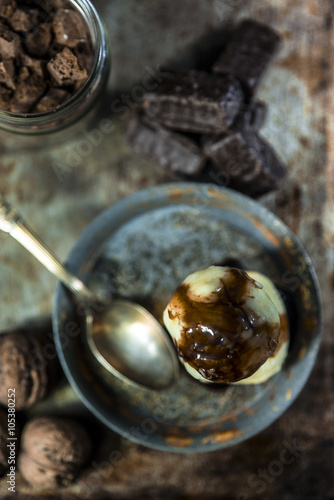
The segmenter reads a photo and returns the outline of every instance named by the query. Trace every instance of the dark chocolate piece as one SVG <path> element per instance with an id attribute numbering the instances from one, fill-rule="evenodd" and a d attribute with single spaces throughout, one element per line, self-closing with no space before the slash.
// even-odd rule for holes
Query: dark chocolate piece
<path id="1" fill-rule="evenodd" d="M 10 110 L 10 101 L 12 93 L 8 88 L 1 84 L 0 85 L 0 108 L 4 110 Z"/>
<path id="2" fill-rule="evenodd" d="M 262 75 L 274 53 L 275 53 L 278 47 L 280 39 L 279 35 L 270 27 L 259 22 L 248 19 L 240 23 L 235 30 L 231 39 L 213 67 L 215 73 L 231 74 L 238 78 L 243 85 L 248 97 L 251 97 L 254 93 Z"/>
<path id="3" fill-rule="evenodd" d="M 204 146 L 204 153 L 209 157 L 224 176 L 224 183 L 249 195 L 255 197 L 270 191 L 278 187 L 285 174 L 285 169 L 268 143 L 258 136 L 256 132 L 244 128 L 235 130 L 223 136 L 219 139 L 215 139 L 211 141 L 207 140 Z"/>
<path id="4" fill-rule="evenodd" d="M 194 72 L 175 74 L 165 73 L 163 80 L 155 91 L 148 92 L 145 96 L 143 106 L 147 115 L 161 122 L 164 126 L 183 131 L 198 133 L 219 133 L 231 127 L 238 113 L 244 98 L 242 90 L 238 81 L 230 75 L 210 75 L 205 72 Z"/>
<path id="5" fill-rule="evenodd" d="M 192 140 L 181 134 L 167 129 L 147 117 L 135 115 L 130 122 L 127 130 L 126 139 L 128 145 L 138 154 L 161 165 L 166 170 L 173 173 L 179 173 L 187 175 L 195 175 L 204 167 L 205 159 L 199 148 Z"/>

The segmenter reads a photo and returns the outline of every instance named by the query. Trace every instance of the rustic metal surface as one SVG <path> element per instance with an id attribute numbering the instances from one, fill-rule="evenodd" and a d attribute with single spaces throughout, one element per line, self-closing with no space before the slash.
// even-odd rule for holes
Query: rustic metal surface
<path id="1" fill-rule="evenodd" d="M 253 498 L 308 499 L 333 497 L 332 465 L 334 460 L 334 389 L 332 325 L 333 321 L 334 255 L 334 222 L 333 217 L 334 195 L 334 121 L 331 76 L 334 66 L 333 52 L 334 32 L 332 25 L 333 9 L 331 1 L 296 0 L 286 3 L 279 0 L 249 1 L 216 0 L 204 2 L 199 0 L 140 2 L 134 0 L 105 2 L 97 0 L 96 4 L 109 30 L 113 56 L 113 73 L 100 117 L 112 119 L 115 130 L 105 133 L 98 147 L 89 140 L 82 130 L 71 140 L 64 139 L 63 144 L 36 149 L 27 153 L 17 145 L 16 151 L 9 151 L 1 134 L 0 186 L 12 204 L 18 208 L 63 260 L 81 231 L 103 209 L 120 198 L 141 188 L 171 180 L 158 167 L 140 160 L 124 146 L 123 136 L 130 109 L 136 106 L 148 72 L 172 59 L 188 67 L 207 60 L 225 36 L 226 31 L 237 18 L 250 16 L 270 24 L 283 35 L 283 46 L 261 85 L 259 96 L 270 104 L 269 115 L 261 132 L 274 146 L 288 166 L 289 177 L 278 192 L 263 197 L 261 201 L 283 219 L 302 241 L 313 261 L 320 281 L 324 310 L 324 336 L 318 360 L 305 389 L 290 409 L 271 427 L 249 440 L 227 450 L 183 456 L 148 450 L 102 429 L 85 413 L 68 388 L 61 393 L 58 401 L 73 401 L 73 411 L 86 418 L 98 443 L 93 460 L 79 481 L 64 492 L 62 498 L 204 498 Z M 50 313 L 55 280 L 29 255 L 7 236 L 0 234 L 0 330 L 4 331 Z M 17 484 L 22 498 L 41 498 L 42 493 L 29 487 L 18 475 Z M 4 499 L 7 492 L 6 481 L 1 480 L 0 494 Z M 57 410 L 50 405 L 43 410 L 66 412 L 60 403 Z M 60 498 L 60 493 L 42 492 L 50 498 Z M 299 282 L 301 269 L 296 269 L 294 277 Z M 139 87 L 131 96 L 134 85 Z"/>

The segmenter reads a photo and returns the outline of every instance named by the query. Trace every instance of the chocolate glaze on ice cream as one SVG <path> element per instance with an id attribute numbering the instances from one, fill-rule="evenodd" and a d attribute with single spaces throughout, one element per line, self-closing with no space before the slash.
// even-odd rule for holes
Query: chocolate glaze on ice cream
<path id="1" fill-rule="evenodd" d="M 274 305 L 260 284 L 255 281 L 244 271 L 233 268 L 219 268 L 224 270 L 221 275 L 214 290 L 207 295 L 198 293 L 192 288 L 192 283 L 183 282 L 178 288 L 172 298 L 165 314 L 171 322 L 177 318 L 180 328 L 180 337 L 174 340 L 178 353 L 185 365 L 189 365 L 208 381 L 230 383 L 248 377 L 258 370 L 273 353 L 277 347 L 280 330 L 279 316 Z M 263 314 L 253 304 L 255 295 L 257 300 L 266 301 L 268 314 Z M 208 271 L 208 280 L 212 279 L 209 272 L 213 273 L 217 268 L 213 265 Z"/>

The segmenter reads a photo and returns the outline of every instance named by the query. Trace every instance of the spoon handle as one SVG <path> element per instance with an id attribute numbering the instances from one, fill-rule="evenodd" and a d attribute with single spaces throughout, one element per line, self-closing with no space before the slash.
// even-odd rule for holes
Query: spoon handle
<path id="1" fill-rule="evenodd" d="M 96 301 L 96 296 L 85 286 L 83 282 L 69 272 L 66 268 L 33 231 L 29 227 L 25 222 L 21 215 L 7 202 L 0 193 L 0 230 L 8 233 L 22 245 L 50 271 L 55 276 L 71 290 L 78 298 L 86 303 L 94 304 Z"/>

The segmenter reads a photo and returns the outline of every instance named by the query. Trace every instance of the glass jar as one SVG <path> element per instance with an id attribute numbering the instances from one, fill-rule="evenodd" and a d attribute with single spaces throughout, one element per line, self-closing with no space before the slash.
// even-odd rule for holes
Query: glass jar
<path id="1" fill-rule="evenodd" d="M 91 38 L 93 50 L 93 61 L 87 78 L 81 88 L 76 92 L 64 103 L 50 110 L 39 113 L 16 113 L 0 109 L 0 141 L 5 148 L 20 145 L 35 147 L 36 143 L 42 146 L 48 143 L 47 138 L 51 139 L 52 143 L 61 141 L 65 137 L 67 138 L 85 125 L 86 121 L 91 122 L 97 103 L 107 82 L 110 68 L 110 54 L 106 34 L 100 18 L 95 8 L 89 0 L 67 0 L 81 15 L 88 27 Z"/>

